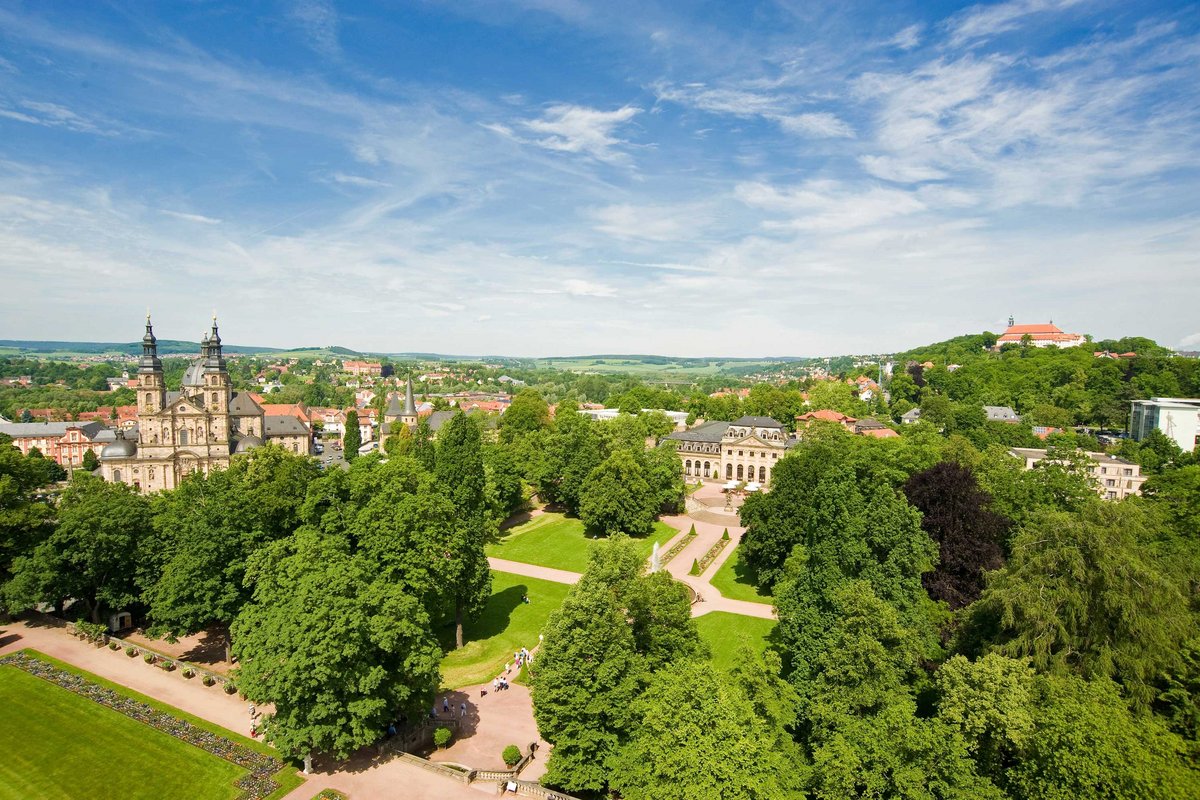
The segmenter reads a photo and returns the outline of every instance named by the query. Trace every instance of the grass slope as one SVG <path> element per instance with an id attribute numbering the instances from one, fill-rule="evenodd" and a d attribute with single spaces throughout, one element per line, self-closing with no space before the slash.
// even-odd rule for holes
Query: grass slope
<path id="1" fill-rule="evenodd" d="M 774 620 L 751 617 L 726 612 L 714 611 L 696 618 L 695 621 L 701 638 L 708 643 L 712 653 L 711 660 L 715 668 L 726 670 L 730 668 L 737 662 L 740 649 L 746 643 L 759 653 L 766 650 L 777 624 Z"/>
<path id="2" fill-rule="evenodd" d="M 733 552 L 712 577 L 710 582 L 725 598 L 770 604 L 774 601 L 772 595 L 757 588 L 755 574 L 751 567 L 740 560 L 740 547 Z"/>
<path id="3" fill-rule="evenodd" d="M 6 666 L 0 668 L 0 753 L 0 798 L 89 798 L 118 795 L 132 800 L 168 797 L 188 797 L 197 800 L 234 798 L 240 793 L 234 783 L 243 773 L 242 768 L 92 701 L 15 668 Z"/>
<path id="4" fill-rule="evenodd" d="M 441 663 L 444 687 L 453 689 L 487 682 L 500 673 L 503 664 L 521 647 L 534 648 L 549 615 L 561 605 L 570 587 L 566 584 L 492 571 L 492 594 L 480 618 L 464 625 L 464 647 L 450 651 L 454 638 L 453 625 L 447 626 L 438 633 L 446 654 Z M 520 602 L 523 595 L 529 596 L 529 604 Z"/>
<path id="5" fill-rule="evenodd" d="M 557 513 L 546 513 L 510 530 L 501 541 L 487 547 L 487 556 L 582 573 L 586 568 L 590 552 L 599 540 L 586 538 L 582 521 Z M 649 557 L 656 541 L 662 546 L 678 532 L 663 522 L 656 522 L 652 536 L 635 539 L 644 556 Z"/>

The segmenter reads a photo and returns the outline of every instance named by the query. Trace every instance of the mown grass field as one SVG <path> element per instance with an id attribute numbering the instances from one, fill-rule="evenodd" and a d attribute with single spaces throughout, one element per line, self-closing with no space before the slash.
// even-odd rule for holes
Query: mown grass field
<path id="1" fill-rule="evenodd" d="M 701 637 L 710 646 L 712 663 L 717 669 L 727 670 L 737 663 L 742 646 L 747 644 L 758 653 L 765 651 L 777 624 L 775 620 L 744 616 L 727 612 L 714 611 L 694 619 Z"/>
<path id="2" fill-rule="evenodd" d="M 710 582 L 725 598 L 770 604 L 774 601 L 772 595 L 756 588 L 754 571 L 740 560 L 740 545 L 734 551 L 711 578 Z"/>
<path id="3" fill-rule="evenodd" d="M 207 752 L 14 667 L 0 665 L 0 753 L 0 799 L 56 798 L 88 800 L 100 797 L 119 797 L 134 800 L 174 797 L 219 800 L 238 797 L 239 791 L 234 783 L 245 770 Z"/>
<path id="4" fill-rule="evenodd" d="M 508 531 L 502 540 L 487 547 L 487 556 L 582 573 L 586 568 L 590 552 L 600 540 L 587 538 L 581 521 L 556 513 L 546 513 Z M 662 546 L 678 532 L 664 523 L 656 522 L 652 536 L 635 539 L 644 556 L 649 558 L 656 540 Z"/>
<path id="5" fill-rule="evenodd" d="M 565 584 L 520 576 L 492 570 L 492 594 L 484 611 L 479 619 L 464 625 L 464 647 L 450 651 L 455 638 L 452 624 L 439 631 L 439 638 L 446 654 L 442 661 L 443 687 L 453 689 L 486 682 L 497 676 L 506 660 L 511 661 L 513 654 L 522 647 L 533 649 L 549 615 L 561 605 L 570 586 Z M 529 603 L 522 603 L 523 594 L 529 597 Z"/>

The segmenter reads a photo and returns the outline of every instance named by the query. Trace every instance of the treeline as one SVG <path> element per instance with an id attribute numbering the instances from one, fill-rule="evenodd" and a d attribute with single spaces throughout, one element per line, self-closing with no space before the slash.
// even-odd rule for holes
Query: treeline
<path id="1" fill-rule="evenodd" d="M 785 676 L 800 698 L 789 729 L 802 751 L 807 790 L 813 796 L 860 796 L 867 785 L 873 796 L 1138 798 L 1195 796 L 1200 790 L 1200 716 L 1195 713 L 1200 696 L 1200 601 L 1195 566 L 1200 560 L 1194 509 L 1200 508 L 1200 466 L 1170 466 L 1146 485 L 1146 497 L 1115 503 L 1098 499 L 1086 459 L 1065 448 L 1027 472 L 998 445 L 981 452 L 962 437 L 942 438 L 918 431 L 899 440 L 870 440 L 827 429 L 813 432 L 775 469 L 771 493 L 749 498 L 743 510 L 743 557 L 776 600 Z"/>
<path id="2" fill-rule="evenodd" d="M 0 445 L 0 597 L 11 612 L 47 603 L 99 623 L 108 611 L 130 609 L 148 619 L 151 635 L 177 637 L 208 630 L 224 632 L 228 657 L 237 657 L 236 687 L 253 701 L 277 707 L 264 733 L 286 755 L 306 759 L 318 751 L 343 757 L 380 737 L 392 720 L 425 714 L 440 681 L 438 632 L 451 625 L 460 645 L 463 622 L 480 613 L 490 595 L 491 578 L 483 548 L 498 523 L 479 426 L 461 413 L 447 422 L 427 463 L 410 457 L 358 458 L 349 470 L 321 471 L 315 461 L 268 445 L 233 459 L 228 469 L 189 475 L 177 489 L 146 498 L 127 487 L 79 473 L 53 502 L 42 494 L 48 481 L 36 459 L 25 458 L 10 444 Z"/>

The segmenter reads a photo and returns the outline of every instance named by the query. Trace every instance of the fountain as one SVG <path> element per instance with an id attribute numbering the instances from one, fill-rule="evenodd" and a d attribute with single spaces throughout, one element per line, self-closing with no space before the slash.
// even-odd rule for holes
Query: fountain
<path id="1" fill-rule="evenodd" d="M 650 565 L 650 572 L 653 573 L 657 572 L 662 568 L 659 552 L 659 543 L 655 542 L 653 546 Z"/>

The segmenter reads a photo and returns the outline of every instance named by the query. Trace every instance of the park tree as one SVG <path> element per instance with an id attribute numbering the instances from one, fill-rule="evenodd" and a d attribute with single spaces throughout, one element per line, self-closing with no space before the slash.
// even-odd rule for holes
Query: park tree
<path id="1" fill-rule="evenodd" d="M 436 463 L 436 449 L 433 434 L 426 417 L 422 417 L 418 421 L 413 431 L 412 454 L 423 467 L 432 472 Z"/>
<path id="2" fill-rule="evenodd" d="M 633 633 L 624 610 L 613 593 L 575 585 L 561 606 L 548 620 L 532 683 L 533 710 L 540 734 L 553 745 L 543 782 L 570 791 L 601 792 L 606 788 L 618 756 L 639 720 L 634 705 L 649 675 L 637 652 Z"/>
<path id="3" fill-rule="evenodd" d="M 683 797 L 707 800 L 735 797 L 781 800 L 797 796 L 786 790 L 788 779 L 804 769 L 802 764 L 789 763 L 772 746 L 778 734 L 758 715 L 738 684 L 703 661 L 686 661 L 677 667 L 659 672 L 633 709 L 637 722 L 630 740 L 613 760 L 611 787 L 627 800 L 672 800 Z"/>
<path id="4" fill-rule="evenodd" d="M 253 702 L 274 704 L 276 710 L 265 725 L 265 736 L 286 756 L 303 758 L 306 772 L 310 772 L 313 753 L 329 753 L 341 759 L 377 740 L 390 721 L 405 713 L 415 718 L 426 707 L 439 682 L 440 649 L 431 633 L 428 616 L 419 601 L 394 583 L 379 576 L 371 564 L 350 554 L 346 541 L 302 527 L 295 535 L 264 547 L 251 558 L 246 578 L 254 587 L 253 599 L 240 611 L 232 629 L 239 663 L 235 678 L 240 691 Z"/>
<path id="5" fill-rule="evenodd" d="M 500 423 L 500 438 L 502 442 L 507 443 L 548 427 L 550 419 L 548 404 L 541 394 L 530 386 L 517 393 L 501 418 Z"/>
<path id="6" fill-rule="evenodd" d="M 865 407 L 854 395 L 854 391 L 850 385 L 839 380 L 819 381 L 809 389 L 808 396 L 809 410 L 829 409 L 853 416 L 860 416 Z"/>
<path id="7" fill-rule="evenodd" d="M 640 575 L 627 585 L 622 598 L 630 618 L 636 647 L 649 671 L 656 671 L 673 661 L 697 656 L 706 651 L 691 617 L 691 604 L 686 588 L 664 570 L 650 574 Z M 644 566 L 644 561 L 639 557 L 640 566 Z"/>
<path id="8" fill-rule="evenodd" d="M 625 450 L 617 450 L 591 472 L 582 488 L 579 506 L 579 517 L 591 534 L 609 536 L 621 532 L 636 536 L 648 535 L 652 530 L 658 500 L 647 479 L 645 469 L 634 454 Z"/>
<path id="9" fill-rule="evenodd" d="M 90 449 L 85 451 L 82 460 L 82 469 L 88 472 L 93 472 L 98 468 L 100 463 L 95 451 Z"/>
<path id="10" fill-rule="evenodd" d="M 1161 474 L 1150 477 L 1142 487 L 1143 496 L 1149 498 L 1152 504 L 1157 507 L 1165 520 L 1181 534 L 1200 531 L 1200 465 L 1191 465 L 1182 468 L 1169 470 Z"/>
<path id="11" fill-rule="evenodd" d="M 1134 713 L 1129 707 L 1116 684 L 1107 678 L 1084 679 L 1076 676 L 1039 675 L 1034 683 L 1030 707 L 1035 709 L 1033 727 L 1025 736 L 1014 764 L 1003 776 L 1011 796 L 1063 800 L 1166 800 L 1200 796 L 1200 772 L 1187 760 L 1193 750 L 1155 715 Z"/>
<path id="12" fill-rule="evenodd" d="M 352 409 L 346 412 L 343 439 L 344 457 L 347 462 L 351 462 L 357 457 L 362 441 L 357 410 Z"/>
<path id="13" fill-rule="evenodd" d="M 886 484 L 876 483 L 860 489 L 846 465 L 836 465 L 818 484 L 814 493 L 814 503 L 803 532 L 804 540 L 795 546 L 775 591 L 779 618 L 779 632 L 791 662 L 793 683 L 804 693 L 809 686 L 822 654 L 827 650 L 837 618 L 834 597 L 845 583 L 864 580 L 872 592 L 895 609 L 907 627 L 918 634 L 928 653 L 934 651 L 932 610 L 920 578 L 935 565 L 937 546 L 920 527 L 920 515 Z"/>
<path id="14" fill-rule="evenodd" d="M 950 431 L 954 430 L 956 420 L 953 405 L 949 398 L 944 395 L 926 389 L 920 404 L 921 412 L 921 420 L 930 424 L 939 430 Z"/>
<path id="15" fill-rule="evenodd" d="M 988 779 L 978 773 L 964 737 L 944 721 L 918 716 L 914 680 L 921 673 L 921 636 L 905 626 L 895 608 L 875 595 L 866 581 L 853 581 L 840 586 L 831 597 L 834 621 L 825 650 L 817 658 L 813 681 L 801 711 L 801 729 L 813 767 L 808 790 L 814 797 L 837 797 L 1002 799 L 1002 795 Z"/>
<path id="16" fill-rule="evenodd" d="M 52 510 L 48 502 L 40 498 L 37 491 L 48 482 L 48 476 L 39 464 L 34 464 L 7 440 L 0 440 L 0 608 L 4 603 L 4 587 L 12 575 L 13 562 L 19 556 L 27 554 L 52 532 Z"/>
<path id="17" fill-rule="evenodd" d="M 979 601 L 972 605 L 961 645 L 969 652 L 995 652 L 1013 657 L 1027 657 L 1039 671 L 1116 679 L 1139 708 L 1146 708 L 1154 696 L 1154 683 L 1164 671 L 1176 666 L 1181 646 L 1196 625 L 1180 575 L 1158 555 L 1159 520 L 1139 503 L 1096 503 L 1085 506 L 1079 512 L 1045 511 L 1023 527 L 1014 540 L 1007 568 L 993 574 Z"/>
<path id="18" fill-rule="evenodd" d="M 484 459 L 488 504 L 493 517 L 498 520 L 504 520 L 526 507 L 526 500 L 521 468 L 516 456 L 511 449 L 500 445 L 493 444 L 484 446 Z"/>
<path id="19" fill-rule="evenodd" d="M 191 635 L 216 624 L 224 636 L 237 613 L 249 598 L 253 587 L 244 581 L 247 559 L 262 546 L 286 537 L 299 527 L 308 487 L 321 474 L 314 461 L 268 445 L 233 459 L 228 469 L 188 475 L 176 489 L 155 499 L 154 534 L 148 538 L 139 555 L 139 579 L 143 599 L 149 607 L 150 630 L 154 635 L 176 636 Z M 231 642 L 226 634 L 224 647 L 229 658 Z"/>
<path id="20" fill-rule="evenodd" d="M 682 463 L 677 454 L 674 442 L 665 442 L 660 446 L 648 449 L 638 454 L 645 468 L 645 475 L 655 498 L 654 505 L 656 513 L 675 514 L 682 512 L 684 507 L 685 486 L 683 480 Z"/>
<path id="21" fill-rule="evenodd" d="M 944 461 L 909 478 L 903 489 L 908 502 L 922 513 L 921 527 L 939 546 L 939 558 L 935 568 L 923 576 L 924 585 L 932 598 L 946 602 L 951 609 L 961 608 L 977 599 L 984 586 L 984 572 L 999 568 L 1003 562 L 1001 545 L 1012 522 L 990 510 L 991 497 L 980 489 L 971 468 L 953 461 Z"/>
<path id="22" fill-rule="evenodd" d="M 476 422 L 459 411 L 444 424 L 439 432 L 435 472 L 436 478 L 454 506 L 456 519 L 455 534 L 445 551 L 447 585 L 450 589 L 455 628 L 456 647 L 463 645 L 463 624 L 465 619 L 477 616 L 483 609 L 491 593 L 491 576 L 484 547 L 497 526 L 489 508 L 480 428 Z"/>
<path id="23" fill-rule="evenodd" d="M 124 483 L 110 483 L 86 473 L 76 474 L 58 503 L 55 529 L 27 555 L 18 557 L 13 563 L 13 576 L 6 593 L 10 607 L 25 608 L 41 603 L 50 603 L 59 608 L 68 597 L 82 603 L 91 622 L 100 623 L 103 609 L 116 610 L 129 606 L 137 597 L 133 568 L 139 545 L 149 532 L 151 523 L 149 502 Z"/>
<path id="24" fill-rule="evenodd" d="M 556 483 L 554 494 L 557 500 L 569 510 L 578 513 L 589 477 L 604 459 L 600 437 L 593 422 L 578 414 L 568 414 L 562 410 L 556 421 L 556 448 L 562 460 L 547 459 L 544 466 L 551 468 L 558 466 L 560 472 L 552 478 Z"/>
<path id="25" fill-rule="evenodd" d="M 411 455 L 413 450 L 413 431 L 407 426 L 396 421 L 391 423 L 390 433 L 384 443 L 384 452 L 390 457 L 401 457 Z"/>

